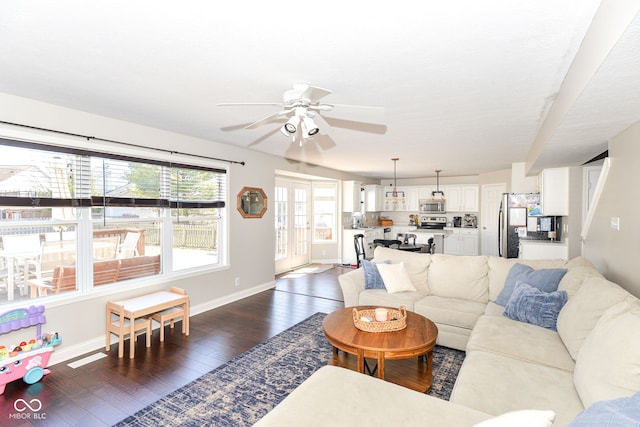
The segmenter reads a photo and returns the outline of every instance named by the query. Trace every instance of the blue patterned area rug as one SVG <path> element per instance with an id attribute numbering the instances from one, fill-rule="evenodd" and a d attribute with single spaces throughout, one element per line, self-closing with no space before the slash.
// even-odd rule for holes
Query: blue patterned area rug
<path id="1" fill-rule="evenodd" d="M 326 315 L 322 313 L 316 314 L 262 343 L 141 410 L 115 425 L 119 426 L 251 426 L 274 407 L 315 371 L 326 364 L 332 354 L 331 347 L 325 339 L 322 327 L 322 321 Z M 464 356 L 464 352 L 437 346 L 434 348 L 433 385 L 428 394 L 448 400 Z"/>

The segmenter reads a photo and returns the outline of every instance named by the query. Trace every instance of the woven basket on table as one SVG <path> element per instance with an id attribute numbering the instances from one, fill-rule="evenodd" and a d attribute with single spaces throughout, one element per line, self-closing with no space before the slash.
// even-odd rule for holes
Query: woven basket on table
<path id="1" fill-rule="evenodd" d="M 370 332 L 388 332 L 401 330 L 406 328 L 406 307 L 402 305 L 397 309 L 389 308 L 387 318 L 396 320 L 376 321 L 375 318 L 375 308 L 358 310 L 357 308 L 353 307 L 353 319 L 355 327 L 363 331 Z M 368 317 L 375 320 L 372 321 L 364 321 L 360 319 L 363 317 Z"/>

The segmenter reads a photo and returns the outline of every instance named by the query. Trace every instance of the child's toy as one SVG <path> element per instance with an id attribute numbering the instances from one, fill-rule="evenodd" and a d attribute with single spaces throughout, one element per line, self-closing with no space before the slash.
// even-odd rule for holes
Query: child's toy
<path id="1" fill-rule="evenodd" d="M 60 344 L 61 339 L 57 333 L 41 335 L 41 325 L 46 322 L 44 314 L 44 306 L 32 306 L 27 309 L 15 309 L 3 314 L 0 318 L 0 333 L 5 333 L 27 327 L 37 326 L 37 338 L 21 342 L 17 345 L 7 347 L 0 344 L 0 395 L 4 393 L 6 384 L 22 377 L 27 384 L 37 383 L 44 375 L 51 373 L 46 367 L 54 345 Z"/>

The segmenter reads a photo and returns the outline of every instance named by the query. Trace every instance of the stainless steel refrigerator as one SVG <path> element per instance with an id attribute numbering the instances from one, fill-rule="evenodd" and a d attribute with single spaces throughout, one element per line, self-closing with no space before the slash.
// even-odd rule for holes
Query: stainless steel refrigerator
<path id="1" fill-rule="evenodd" d="M 540 204 L 540 193 L 504 193 L 500 205 L 498 223 L 498 232 L 499 256 L 510 258 L 517 258 L 519 254 L 519 244 L 520 238 L 519 233 L 526 231 L 528 221 L 529 217 L 542 215 Z"/>

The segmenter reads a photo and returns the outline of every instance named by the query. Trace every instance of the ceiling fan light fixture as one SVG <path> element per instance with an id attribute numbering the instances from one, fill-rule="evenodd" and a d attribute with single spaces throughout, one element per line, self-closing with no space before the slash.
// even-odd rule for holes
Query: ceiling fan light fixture
<path id="1" fill-rule="evenodd" d="M 318 127 L 313 120 L 309 117 L 303 117 L 302 122 L 303 137 L 308 138 L 313 136 L 319 133 L 319 129 Z"/>
<path id="2" fill-rule="evenodd" d="M 297 116 L 293 116 L 295 117 L 292 117 L 282 126 L 281 131 L 285 136 L 291 136 L 295 134 L 297 130 L 297 128 L 299 121 Z"/>

